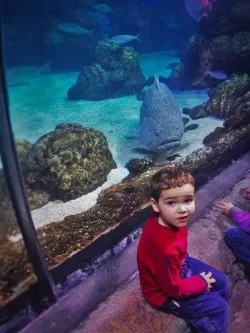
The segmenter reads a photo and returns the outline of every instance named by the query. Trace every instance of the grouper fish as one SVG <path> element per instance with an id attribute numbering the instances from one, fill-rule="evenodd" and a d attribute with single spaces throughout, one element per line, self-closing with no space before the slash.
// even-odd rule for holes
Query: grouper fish
<path id="1" fill-rule="evenodd" d="M 140 111 L 140 123 L 139 140 L 148 150 L 156 152 L 168 150 L 179 146 L 181 142 L 184 132 L 184 126 L 182 118 L 182 114 L 176 101 L 170 89 L 164 84 L 159 82 L 158 78 L 156 77 L 152 87 L 146 92 Z"/>

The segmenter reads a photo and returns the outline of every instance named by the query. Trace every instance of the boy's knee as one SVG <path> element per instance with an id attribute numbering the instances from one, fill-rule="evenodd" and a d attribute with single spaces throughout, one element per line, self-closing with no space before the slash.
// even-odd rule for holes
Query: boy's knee
<path id="1" fill-rule="evenodd" d="M 221 297 L 219 297 L 214 301 L 216 301 L 215 306 L 215 311 L 217 314 L 217 320 L 218 330 L 219 328 L 222 330 L 226 328 L 228 324 L 229 320 L 229 312 L 230 312 L 229 308 L 229 304 L 226 300 Z"/>
<path id="2" fill-rule="evenodd" d="M 224 234 L 224 240 L 226 243 L 227 244 L 231 244 L 236 241 L 239 235 L 239 229 L 236 227 L 229 227 Z"/>
<path id="3" fill-rule="evenodd" d="M 206 319 L 208 320 L 204 320 L 204 318 L 198 323 L 197 327 L 199 327 L 202 331 L 207 332 L 215 333 L 222 332 L 226 332 L 227 330 L 228 325 L 229 321 L 229 305 L 227 301 L 223 298 L 219 296 L 216 294 L 212 294 L 209 298 L 208 311 L 206 312 L 207 316 Z M 198 325 L 203 324 L 200 326 Z"/>

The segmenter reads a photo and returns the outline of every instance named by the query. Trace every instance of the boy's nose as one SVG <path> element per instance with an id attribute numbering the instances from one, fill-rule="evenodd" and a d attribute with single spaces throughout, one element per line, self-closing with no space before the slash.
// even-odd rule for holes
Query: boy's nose
<path id="1" fill-rule="evenodd" d="M 179 208 L 179 212 L 182 213 L 187 211 L 186 206 L 184 205 L 180 205 Z"/>

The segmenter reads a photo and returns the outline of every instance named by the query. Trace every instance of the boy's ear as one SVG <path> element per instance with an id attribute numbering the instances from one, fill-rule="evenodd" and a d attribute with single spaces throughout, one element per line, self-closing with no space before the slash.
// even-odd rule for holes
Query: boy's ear
<path id="1" fill-rule="evenodd" d="M 154 200 L 156 199 L 150 198 L 150 202 L 153 209 L 157 214 L 159 211 L 158 203 Z"/>

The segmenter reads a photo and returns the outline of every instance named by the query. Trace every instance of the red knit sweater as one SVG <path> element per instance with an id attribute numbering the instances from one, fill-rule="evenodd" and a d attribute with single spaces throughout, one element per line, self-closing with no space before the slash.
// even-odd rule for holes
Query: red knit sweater
<path id="1" fill-rule="evenodd" d="M 159 224 L 157 215 L 153 214 L 147 221 L 139 243 L 137 254 L 137 259 L 142 292 L 146 300 L 153 305 L 159 307 L 164 304 L 168 297 L 179 299 L 195 296 L 207 290 L 207 282 L 200 275 L 195 275 L 188 278 L 181 278 L 181 265 L 185 261 L 187 250 L 187 227 L 181 227 L 176 230 L 165 227 Z"/>

